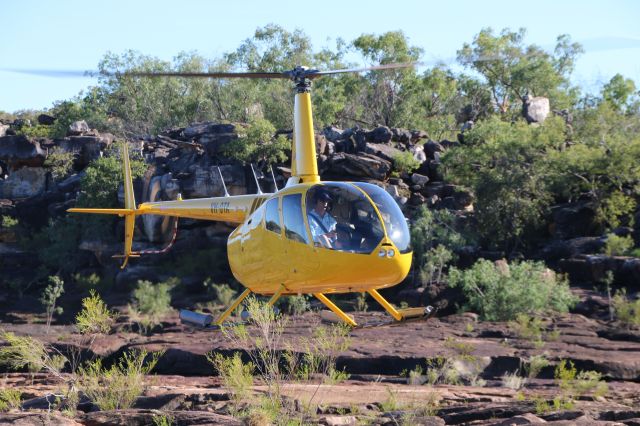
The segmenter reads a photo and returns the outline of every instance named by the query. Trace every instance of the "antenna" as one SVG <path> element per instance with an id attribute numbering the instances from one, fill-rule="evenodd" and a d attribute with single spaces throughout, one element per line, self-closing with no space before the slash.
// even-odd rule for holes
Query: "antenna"
<path id="1" fill-rule="evenodd" d="M 251 163 L 251 168 L 255 181 L 257 188 L 257 193 L 258 195 L 262 195 L 263 193 L 261 190 L 256 173 L 255 172 L 253 165 L 253 163 Z"/>
<path id="2" fill-rule="evenodd" d="M 224 179 L 221 173 L 220 167 L 218 166 L 216 166 L 219 174 L 219 176 L 223 186 L 225 194 L 225 197 L 229 197 L 230 196 L 228 192 L 225 184 Z"/>
<path id="3" fill-rule="evenodd" d="M 274 186 L 275 190 L 276 193 L 279 189 L 277 185 L 277 183 L 274 175 L 272 166 L 270 165 L 269 164 L 269 169 L 271 173 Z"/>

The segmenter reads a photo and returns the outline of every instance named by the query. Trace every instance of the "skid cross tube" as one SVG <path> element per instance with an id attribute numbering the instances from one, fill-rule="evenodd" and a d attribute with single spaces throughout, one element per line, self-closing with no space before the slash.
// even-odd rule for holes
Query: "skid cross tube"
<path id="1" fill-rule="evenodd" d="M 352 327 L 356 327 L 357 323 L 350 316 L 345 313 L 332 302 L 322 293 L 314 293 L 313 295 L 322 302 L 333 312 L 341 319 Z"/>
<path id="2" fill-rule="evenodd" d="M 215 323 L 217 325 L 221 325 L 227 318 L 240 304 L 251 292 L 251 289 L 246 289 L 231 305 L 228 309 L 223 312 L 218 318 Z"/>

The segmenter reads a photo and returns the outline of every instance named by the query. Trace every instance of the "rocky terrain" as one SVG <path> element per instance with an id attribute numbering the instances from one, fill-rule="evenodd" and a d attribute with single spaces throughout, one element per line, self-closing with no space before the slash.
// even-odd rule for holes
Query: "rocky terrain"
<path id="1" fill-rule="evenodd" d="M 622 330 L 613 323 L 591 319 L 579 314 L 568 314 L 549 321 L 544 329 L 556 331 L 552 337 L 539 342 L 520 336 L 514 324 L 481 322 L 472 314 L 461 314 L 393 326 L 365 327 L 351 331 L 350 347 L 337 357 L 337 368 L 349 373 L 348 380 L 335 385 L 306 381 L 287 382 L 282 389 L 285 399 L 295 406 L 312 404 L 314 414 L 305 421 L 331 425 L 354 424 L 533 424 L 548 422 L 554 424 L 616 424 L 637 425 L 640 420 L 640 333 Z M 199 329 L 180 324 L 175 314 L 165 319 L 162 328 L 146 336 L 121 329 L 116 333 L 96 338 L 89 346 L 70 326 L 54 326 L 48 335 L 40 324 L 2 324 L 5 329 L 34 336 L 66 352 L 92 352 L 108 361 L 133 348 L 165 351 L 148 381 L 149 387 L 132 409 L 118 412 L 98 411 L 89 403 L 80 404 L 82 412 L 72 420 L 47 411 L 61 384 L 46 374 L 2 373 L 3 386 L 14 386 L 24 391 L 23 411 L 0 416 L 0 423 L 19 424 L 151 424 L 154 415 L 168 415 L 179 424 L 239 424 L 229 413 L 231 401 L 205 354 L 212 350 L 228 353 L 239 349 L 218 330 Z M 608 387 L 604 395 L 581 394 L 570 409 L 554 409 L 551 401 L 562 394 L 559 381 L 554 379 L 554 370 L 561 360 L 571 360 L 579 371 L 600 371 Z M 320 323 L 318 312 L 308 312 L 290 319 L 281 342 L 281 348 L 301 337 L 308 337 Z M 458 383 L 427 383 L 426 371 L 442 358 L 451 360 L 450 367 L 458 373 Z M 527 369 L 534 355 L 544 355 L 550 362 L 529 379 Z M 365 324 L 382 320 L 383 313 L 355 313 L 357 321 Z M 505 377 L 514 374 L 525 378 L 517 387 Z M 257 395 L 266 392 L 265 387 L 258 384 L 252 390 Z M 541 408 L 544 400 L 552 404 L 546 409 Z"/>
<path id="2" fill-rule="evenodd" d="M 630 294 L 640 289 L 640 258 L 600 255 L 605 239 L 592 225 L 596 212 L 588 202 L 579 201 L 552 208 L 552 226 L 531 258 L 545 260 L 551 268 L 568 274 L 579 303 L 570 313 L 545 320 L 537 331 L 512 323 L 480 322 L 475 314 L 455 314 L 461 293 L 444 285 L 430 285 L 413 276 L 384 295 L 394 302 L 406 301 L 413 306 L 432 304 L 439 308 L 436 318 L 393 326 L 363 327 L 350 331 L 351 345 L 337 356 L 336 367 L 350 376 L 340 384 L 318 384 L 318 379 L 285 382 L 281 390 L 292 407 L 314 407 L 303 421 L 330 425 L 365 424 L 640 424 L 640 333 L 609 320 L 609 301 L 592 288 L 611 272 L 616 286 L 625 286 Z M 231 397 L 205 355 L 212 350 L 227 354 L 244 349 L 225 339 L 220 331 L 194 328 L 181 324 L 175 311 L 147 333 L 139 333 L 125 313 L 111 333 L 88 342 L 71 325 L 86 289 L 72 287 L 59 300 L 64 310 L 46 334 L 39 297 L 26 291 L 17 297 L 13 278 L 34 276 L 41 263 L 34 248 L 23 242 L 76 205 L 81 181 L 90 162 L 104 155 L 114 144 L 115 136 L 94 131 L 83 122 L 76 122 L 62 139 L 32 139 L 14 134 L 8 126 L 0 126 L 0 216 L 18 220 L 19 226 L 0 226 L 0 329 L 37 338 L 66 354 L 80 354 L 83 360 L 99 356 L 109 365 L 129 349 L 165 350 L 148 381 L 149 388 L 129 411 L 100 411 L 87 400 L 80 401 L 80 413 L 71 419 L 51 408 L 59 406 L 60 380 L 45 374 L 0 370 L 0 388 L 17 388 L 23 392 L 21 409 L 0 414 L 0 424 L 153 424 L 161 417 L 182 424 L 241 424 L 233 415 Z M 463 222 L 473 209 L 473 194 L 443 181 L 440 155 L 461 141 L 433 141 L 426 132 L 380 127 L 371 129 L 325 127 L 316 140 L 321 179 L 370 181 L 386 188 L 410 218 L 421 206 L 450 209 Z M 240 124 L 198 123 L 184 128 L 169 129 L 162 134 L 127 141 L 131 151 L 149 165 L 145 174 L 135 182 L 137 201 L 221 196 L 226 188 L 231 195 L 257 192 L 251 168 L 221 155 L 221 147 L 239 138 Z M 113 283 L 104 296 L 108 305 L 126 313 L 130 290 L 141 278 L 155 282 L 169 278 L 188 255 L 203 265 L 179 269 L 183 290 L 171 301 L 174 308 L 192 308 L 208 299 L 201 286 L 206 272 L 215 275 L 216 282 L 230 282 L 224 243 L 231 229 L 227 224 L 180 220 L 176 242 L 169 252 L 134 260 L 126 270 L 120 270 L 112 255 L 122 251 L 123 225 L 114 226 L 112 241 L 83 237 L 73 258 L 73 272 L 108 277 Z M 571 361 L 578 371 L 597 371 L 607 385 L 606 392 L 572 392 L 572 406 L 554 407 L 554 401 L 567 393 L 567 383 L 554 377 L 562 360 Z M 148 216 L 136 224 L 135 249 L 157 249 L 169 242 L 173 221 Z M 318 311 L 292 317 L 285 330 L 281 348 L 310 335 L 321 323 Z M 257 173 L 259 187 L 266 192 L 283 186 L 290 170 L 284 165 L 274 168 L 274 179 L 264 166 Z M 55 152 L 72 153 L 73 170 L 65 179 L 55 179 L 47 159 Z M 497 261 L 506 254 L 467 246 L 458 253 L 460 266 L 468 266 L 480 257 Z M 408 152 L 420 165 L 412 174 L 395 169 L 394 158 Z M 359 324 L 378 324 L 387 318 L 382 312 L 355 312 Z M 534 374 L 530 373 L 533 360 L 543 358 L 548 362 Z M 636 212 L 636 228 L 619 229 L 621 234 L 638 233 L 640 212 Z M 540 112 L 531 107 L 531 122 L 545 120 Z M 252 390 L 257 398 L 267 391 L 260 382 Z M 427 372 L 440 372 L 435 381 Z"/>

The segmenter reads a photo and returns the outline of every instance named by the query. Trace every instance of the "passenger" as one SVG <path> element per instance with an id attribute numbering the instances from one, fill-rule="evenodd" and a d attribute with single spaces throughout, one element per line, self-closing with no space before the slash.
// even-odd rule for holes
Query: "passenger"
<path id="1" fill-rule="evenodd" d="M 334 245 L 337 250 L 348 251 L 352 250 L 352 242 L 351 229 L 348 225 L 341 223 L 336 226 L 336 231 L 337 235 L 336 240 Z"/>
<path id="2" fill-rule="evenodd" d="M 330 213 L 327 212 L 331 196 L 327 191 L 319 190 L 314 197 L 314 204 L 313 209 L 309 210 L 308 215 L 308 220 L 314 242 L 315 243 L 328 248 L 333 248 L 337 236 L 335 230 L 337 222 Z"/>

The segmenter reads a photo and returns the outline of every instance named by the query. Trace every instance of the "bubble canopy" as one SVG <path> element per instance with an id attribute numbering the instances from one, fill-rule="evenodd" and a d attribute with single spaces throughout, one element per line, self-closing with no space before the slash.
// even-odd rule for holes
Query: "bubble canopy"
<path id="1" fill-rule="evenodd" d="M 315 185 L 308 190 L 306 196 L 306 215 L 314 245 L 321 248 L 356 253 L 369 254 L 377 247 L 385 235 L 385 231 L 401 253 L 410 252 L 410 235 L 406 220 L 397 204 L 387 192 L 375 185 L 363 183 L 340 183 L 329 182 Z M 380 214 L 376 211 L 371 201 L 375 204 Z"/>

